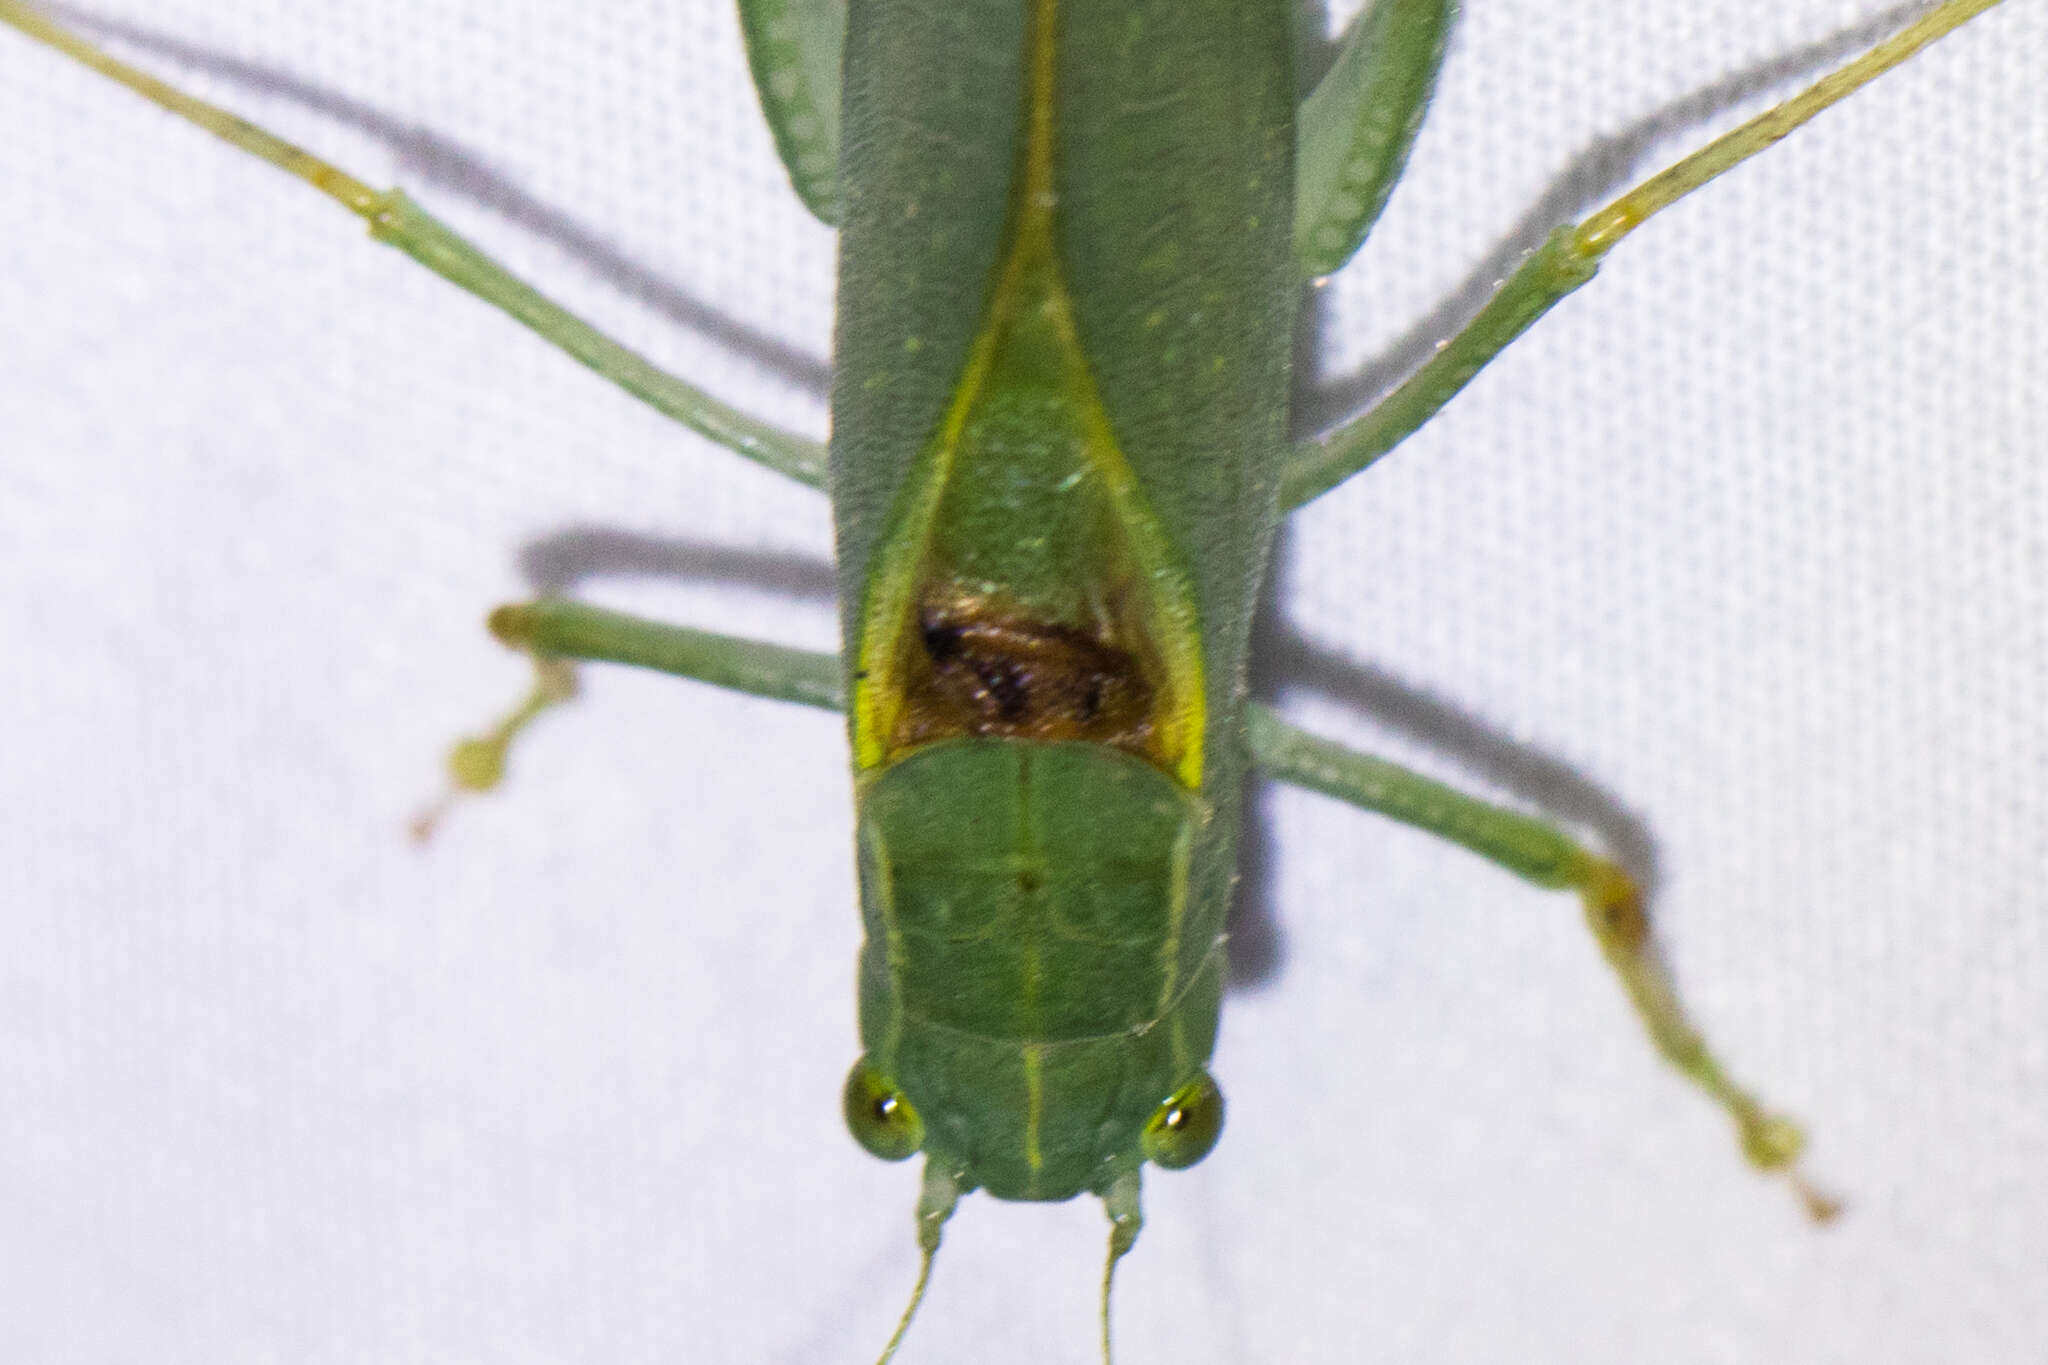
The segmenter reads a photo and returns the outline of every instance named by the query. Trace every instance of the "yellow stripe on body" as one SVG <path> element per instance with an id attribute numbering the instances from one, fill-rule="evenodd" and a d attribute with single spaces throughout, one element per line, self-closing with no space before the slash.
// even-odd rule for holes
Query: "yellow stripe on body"
<path id="1" fill-rule="evenodd" d="M 1023 1070 L 1026 1088 L 1026 1118 L 1024 1134 L 1024 1152 L 1026 1161 L 1034 1176 L 1043 1169 L 1044 1162 L 1040 1142 L 1040 1134 L 1044 1110 L 1044 1087 L 1043 1076 L 1044 1044 L 1027 1045 L 1023 1051 Z"/>
<path id="2" fill-rule="evenodd" d="M 1055 0 L 1036 0 L 1030 39 L 1030 73 L 1024 165 L 1013 236 L 981 333 L 977 334 L 945 419 L 897 498 L 889 532 L 868 578 L 851 710 L 856 769 L 865 771 L 893 760 L 892 738 L 905 705 L 904 636 L 911 629 L 940 507 L 957 467 L 962 437 L 982 398 L 1011 324 L 1026 308 L 1037 308 L 1062 344 L 1062 387 L 1083 432 L 1083 453 L 1099 481 L 1143 590 L 1145 639 L 1167 674 L 1156 725 L 1164 765 L 1190 790 L 1201 789 L 1206 711 L 1199 613 L 1177 553 L 1160 526 L 1118 442 L 1089 367 L 1052 234 L 1057 200 L 1054 176 Z"/>

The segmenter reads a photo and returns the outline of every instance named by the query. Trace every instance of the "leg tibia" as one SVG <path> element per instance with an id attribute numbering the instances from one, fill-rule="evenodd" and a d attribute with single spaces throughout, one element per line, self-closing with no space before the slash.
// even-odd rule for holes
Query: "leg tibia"
<path id="1" fill-rule="evenodd" d="M 508 315 L 628 393 L 729 450 L 812 487 L 823 487 L 825 455 L 817 443 L 750 418 L 657 366 L 549 300 L 396 191 L 381 192 L 326 161 L 218 107 L 188 95 L 98 49 L 18 0 L 0 0 L 0 22 L 90 67 L 182 119 L 306 182 L 369 223 L 372 235 Z"/>
<path id="2" fill-rule="evenodd" d="M 1734 1083 L 1688 1016 L 1657 950 L 1638 887 L 1622 868 L 1589 852 L 1555 826 L 1472 797 L 1386 760 L 1360 753 L 1292 727 L 1265 707 L 1253 705 L 1247 714 L 1247 736 L 1255 764 L 1269 775 L 1389 817 L 1457 843 L 1537 885 L 1579 893 L 1588 924 L 1660 1054 L 1712 1098 L 1735 1122 L 1744 1155 L 1761 1170 L 1785 1173 L 1813 1217 L 1825 1220 L 1837 1206 L 1805 1183 L 1794 1166 L 1805 1140 L 1797 1124 L 1766 1109 L 1751 1093 Z"/>
<path id="3" fill-rule="evenodd" d="M 838 656 L 652 621 L 563 599 L 544 599 L 494 610 L 489 619 L 490 631 L 505 643 L 543 658 L 617 662 L 679 676 L 742 692 L 834 710 L 843 708 Z"/>
<path id="4" fill-rule="evenodd" d="M 1373 409 L 1323 435 L 1296 443 L 1282 467 L 1281 505 L 1290 510 L 1332 489 L 1388 453 L 1450 402 L 1488 363 L 1553 306 L 1592 279 L 1602 258 L 1625 236 L 1650 217 L 1786 136 L 1789 132 L 1964 23 L 1998 4 L 2000 0 L 1946 0 L 1892 37 L 1799 94 L 1747 122 L 1637 186 L 1575 226 L 1561 227 L 1498 288 L 1478 315 Z"/>
<path id="5" fill-rule="evenodd" d="M 1685 1010 L 1671 975 L 1658 954 L 1639 889 L 1620 867 L 1582 852 L 1580 873 L 1572 886 L 1582 897 L 1588 924 L 1660 1054 L 1717 1102 L 1734 1120 L 1745 1157 L 1761 1171 L 1785 1173 L 1813 1219 L 1823 1222 L 1840 1210 L 1837 1201 L 1808 1185 L 1795 1167 L 1806 1142 L 1797 1122 L 1767 1110 L 1753 1094 L 1732 1081 Z"/>
<path id="6" fill-rule="evenodd" d="M 577 688 L 572 661 L 609 661 L 643 667 L 747 693 L 837 710 L 842 692 L 837 656 L 665 624 L 559 599 L 499 607 L 489 616 L 489 628 L 503 643 L 532 655 L 536 679 L 528 696 L 491 730 L 456 743 L 449 757 L 450 792 L 413 823 L 414 836 L 425 840 L 459 795 L 492 790 L 503 778 L 511 745 L 539 715 L 574 697 Z"/>

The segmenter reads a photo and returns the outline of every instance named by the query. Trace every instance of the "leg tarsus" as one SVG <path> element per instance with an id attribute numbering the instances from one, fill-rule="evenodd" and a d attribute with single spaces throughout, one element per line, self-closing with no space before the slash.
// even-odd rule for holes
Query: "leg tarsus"
<path id="1" fill-rule="evenodd" d="M 1453 841 L 1536 885 L 1580 894 L 1588 925 L 1660 1055 L 1709 1096 L 1734 1121 L 1744 1156 L 1761 1171 L 1783 1174 L 1816 1222 L 1832 1217 L 1840 1205 L 1808 1184 L 1795 1166 L 1806 1140 L 1797 1123 L 1765 1108 L 1752 1093 L 1733 1083 L 1684 1008 L 1672 977 L 1659 956 L 1639 887 L 1621 866 L 1591 853 L 1553 825 L 1481 800 L 1388 761 L 1303 732 L 1256 703 L 1247 710 L 1246 735 L 1255 765 L 1278 780 L 1305 787 Z"/>
<path id="2" fill-rule="evenodd" d="M 579 688 L 574 666 L 564 659 L 538 654 L 533 659 L 535 679 L 526 697 L 490 730 L 481 735 L 463 738 L 452 747 L 446 760 L 450 786 L 436 802 L 412 821 L 409 829 L 416 842 L 427 843 L 455 803 L 464 796 L 494 790 L 503 780 L 511 744 L 543 713 L 576 697 Z"/>
<path id="3" fill-rule="evenodd" d="M 1734 1121 L 1744 1157 L 1761 1172 L 1784 1175 L 1814 1221 L 1825 1222 L 1840 1212 L 1840 1202 L 1813 1187 L 1796 1166 L 1806 1144 L 1805 1132 L 1795 1120 L 1767 1109 L 1751 1092 L 1733 1082 L 1686 1013 L 1669 970 L 1659 954 L 1642 897 L 1633 879 L 1615 863 L 1582 853 L 1574 888 L 1580 892 L 1588 925 L 1610 966 L 1614 969 L 1660 1055 L 1714 1100 Z"/>
<path id="4" fill-rule="evenodd" d="M 502 780 L 510 746 L 537 717 L 577 695 L 574 661 L 608 661 L 643 667 L 746 693 L 833 710 L 840 709 L 842 689 L 837 656 L 647 620 L 563 599 L 547 598 L 494 609 L 488 619 L 488 629 L 503 643 L 532 657 L 536 678 L 528 696 L 489 732 L 457 742 L 449 756 L 450 787 L 445 795 L 411 824 L 415 839 L 425 841 L 456 800 L 466 793 L 492 790 Z"/>

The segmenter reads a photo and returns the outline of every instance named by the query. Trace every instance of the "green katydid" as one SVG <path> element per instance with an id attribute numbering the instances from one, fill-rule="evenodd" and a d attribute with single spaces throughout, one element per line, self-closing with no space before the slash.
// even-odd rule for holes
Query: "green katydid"
<path id="1" fill-rule="evenodd" d="M 779 76 L 800 70 L 810 79 L 829 69 L 814 40 L 792 64 L 765 51 L 781 20 L 756 14 L 756 51 L 767 102 L 795 180 L 815 205 L 842 194 L 856 257 L 902 281 L 929 251 L 980 252 L 971 267 L 933 272 L 942 293 L 981 280 L 994 296 L 948 312 L 916 303 L 917 291 L 879 289 L 842 298 L 851 327 L 841 364 L 863 377 L 859 392 L 924 385 L 922 416 L 842 407 L 834 436 L 850 446 L 877 452 L 834 478 L 848 509 L 842 535 L 847 637 L 857 650 L 874 645 L 861 682 L 880 677 L 863 712 L 854 687 L 856 752 L 869 833 L 863 844 L 879 946 L 893 902 L 872 886 L 894 875 L 889 849 L 938 809 L 965 810 L 967 796 L 1054 787 L 1122 804 L 1116 830 L 1141 829 L 1156 816 L 1155 846 L 1145 851 L 1158 886 L 1198 885 L 1176 893 L 1189 961 L 1159 986 L 1160 1013 L 1125 1018 L 1108 1032 L 1119 1049 L 1160 1048 L 1137 1110 L 1119 1112 L 1119 1134 L 1102 1148 L 1047 1153 L 1047 1060 L 1019 1045 L 1016 1083 L 990 1101 L 990 1121 L 1022 1125 L 1010 1146 L 969 1130 L 935 1098 L 958 1086 L 943 1064 L 915 1079 L 890 1073 L 909 1064 L 887 1021 L 902 1012 L 884 999 L 867 1006 L 870 1057 L 849 1094 L 878 1102 L 854 1121 L 895 1123 L 920 1112 L 930 1142 L 923 1222 L 927 1270 L 942 1216 L 962 1188 L 983 1184 L 997 1193 L 1042 1199 L 1088 1189 L 1106 1196 L 1116 1223 L 1111 1263 L 1134 1233 L 1137 1155 L 1184 1165 L 1170 1114 L 1193 1115 L 1200 1136 L 1203 1103 L 1167 1108 L 1171 1096 L 1206 1096 L 1197 1075 L 1214 1024 L 1214 932 L 1228 878 L 1228 818 L 1247 741 L 1254 762 L 1293 779 L 1459 837 L 1542 884 L 1571 885 L 1591 894 L 1596 910 L 1622 910 L 1622 920 L 1599 927 L 1640 1001 L 1662 989 L 1633 955 L 1639 929 L 1614 870 L 1532 823 L 1468 803 L 1369 759 L 1344 756 L 1311 741 L 1263 711 L 1237 712 L 1237 684 L 1254 575 L 1275 518 L 1253 509 L 1236 522 L 1212 509 L 1180 512 L 1178 522 L 1150 505 L 1167 498 L 1174 480 L 1146 465 L 1127 434 L 1126 423 L 1150 429 L 1199 403 L 1222 403 L 1230 419 L 1251 424 L 1224 446 L 1284 455 L 1279 400 L 1288 308 L 1299 273 L 1321 273 L 1341 260 L 1369 224 L 1381 195 L 1370 186 L 1325 186 L 1335 225 L 1312 213 L 1287 215 L 1287 86 L 1279 17 L 1233 21 L 1249 24 L 1249 50 L 1232 44 L 1233 68 L 1197 104 L 1221 100 L 1230 79 L 1254 74 L 1260 141 L 1240 149 L 1248 169 L 1232 192 L 1251 197 L 1195 205 L 1221 219 L 1259 221 L 1241 233 L 1203 232 L 1150 245 L 1170 255 L 1209 250 L 1225 263 L 1254 259 L 1256 277 L 1219 302 L 1229 318 L 1146 356 L 1146 329 L 1194 323 L 1119 294 L 1151 261 L 1114 257 L 1088 264 L 1097 273 L 1078 285 L 1068 273 L 1081 269 L 1053 244 L 1067 219 L 1010 212 L 1011 201 L 1087 203 L 1088 184 L 1068 188 L 1062 174 L 1113 178 L 1129 167 L 1075 168 L 1090 157 L 1128 154 L 1081 137 L 1066 153 L 1062 119 L 1089 100 L 1123 99 L 1154 43 L 1127 52 L 1124 65 L 1103 70 L 1119 89 L 1061 97 L 1061 47 L 1043 35 L 1086 6 L 1016 6 L 1006 16 L 1014 32 L 990 46 L 1013 60 L 990 65 L 990 79 L 1015 97 L 988 99 L 988 85 L 950 93 L 970 99 L 946 115 L 990 121 L 957 166 L 939 160 L 944 172 L 984 180 L 965 201 L 984 212 L 978 242 L 907 241 L 878 226 L 889 215 L 879 207 L 864 221 L 855 210 L 870 184 L 901 217 L 912 202 L 930 213 L 924 193 L 906 198 L 892 179 L 913 173 L 883 138 L 868 151 L 898 157 L 888 175 L 861 168 L 856 156 L 836 189 L 821 181 L 816 143 L 827 123 L 789 103 Z M 811 703 L 838 704 L 848 681 L 836 664 L 665 628 L 646 628 L 567 604 L 539 604 L 497 618 L 501 632 L 549 657 L 617 657 Z M 902 466 L 921 460 L 928 467 L 956 457 L 968 469 L 1001 445 L 1001 428 L 975 446 L 973 425 L 988 415 L 981 394 L 1020 395 L 1058 410 L 1066 445 L 1086 458 L 1038 477 L 1045 486 L 1099 488 L 1062 533 L 1028 555 L 987 531 L 1013 508 L 975 503 L 980 484 Z M 1311 110 L 1336 108 L 1302 132 L 1303 165 L 1328 167 L 1327 146 L 1353 114 L 1343 84 L 1371 65 L 1364 57 L 1404 51 L 1408 58 L 1359 88 L 1397 101 L 1377 122 L 1412 133 L 1436 62 L 1443 7 L 1383 5 L 1374 11 L 1393 25 L 1410 12 L 1425 33 L 1403 48 L 1354 47 Z M 815 478 L 814 451 L 705 403 L 593 338 L 577 337 L 585 359 L 708 430 L 707 434 Z M 1310 497 L 1346 469 L 1366 462 L 1456 386 L 1425 382 L 1411 411 L 1368 420 L 1333 444 L 1246 466 L 1255 476 L 1277 475 L 1288 500 Z M 915 6 L 856 29 L 881 48 L 848 52 L 850 128 L 943 65 L 904 38 L 917 32 Z M 339 186 L 388 236 L 479 291 L 503 300 L 509 283 L 401 201 Z M 1570 283 L 1644 209 L 1625 203 L 1576 238 L 1560 238 L 1526 278 Z M 1741 1094 L 1722 1088 L 1720 1098 L 1736 1113 L 1752 1157 L 1769 1168 L 1788 1166 L 1795 1140 Z M 1653 1030 L 1661 1026 L 1666 1044 L 1683 1053 L 1694 1045 L 1674 1007 L 1652 1007 Z M 1174 365 L 1210 361 L 1209 378 L 1191 372 L 1155 399 L 1144 392 Z M 561 340 L 566 323 L 521 295 L 512 306 Z M 1014 820 L 1055 820 L 1069 802 L 1006 807 Z M 1525 317 L 1475 335 L 1480 359 L 1521 327 Z M 1113 355 L 1096 349 L 1092 330 L 1123 322 L 1131 326 Z M 973 25 L 942 35 L 948 44 L 983 41 L 1001 24 Z M 1378 153 L 1388 184 L 1406 150 L 1405 135 Z M 1034 704 L 1038 671 L 1055 680 L 1050 720 Z M 888 962 L 869 962 L 868 986 L 901 986 Z M 1176 82 L 1200 64 L 1157 54 Z M 1089 846 L 1087 828 L 1062 831 L 1060 848 Z M 1034 859 L 1030 875 L 1058 880 L 1055 860 Z M 1267 52 L 1268 68 L 1239 64 L 1246 50 Z M 1208 158 L 1226 129 L 1210 127 L 1200 148 Z M 1164 405 L 1144 421 L 1126 417 L 1131 405 Z M 1697 1080 L 1718 1081 L 1699 1056 L 1689 1067 Z M 1955 23 L 1982 5 L 1942 7 Z M 879 322 L 855 310 L 858 299 L 884 312 Z M 1124 200 L 1101 210 L 1113 216 L 1135 211 Z M 32 23 L 25 10 L 7 6 L 0 15 Z M 1023 320 L 1044 316 L 1043 333 L 1029 332 Z M 967 7 L 952 7 L 948 22 L 965 23 Z M 958 433 L 937 439 L 957 410 Z M 1158 91 L 1158 99 L 1182 98 L 1182 86 Z M 1440 365 L 1466 366 L 1454 349 Z M 1091 34 L 1090 49 L 1119 35 Z"/>

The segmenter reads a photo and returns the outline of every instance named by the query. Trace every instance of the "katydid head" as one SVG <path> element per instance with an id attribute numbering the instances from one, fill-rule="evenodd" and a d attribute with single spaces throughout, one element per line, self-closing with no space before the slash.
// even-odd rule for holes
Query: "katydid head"
<path id="1" fill-rule="evenodd" d="M 887 1161 L 902 1161 L 922 1151 L 964 1191 L 980 1188 L 1004 1199 L 1059 1201 L 1087 1191 L 1109 1198 L 1111 1189 L 1147 1161 L 1168 1170 L 1186 1169 L 1204 1159 L 1220 1137 L 1225 1109 L 1221 1088 L 1204 1069 L 1165 1095 L 1138 1123 L 1115 1115 L 1093 1126 L 1092 1141 L 1048 1140 L 1046 1130 L 1032 1131 L 1032 1112 L 1016 1113 L 979 1103 L 944 1108 L 946 1134 L 932 1141 L 923 1115 L 905 1087 L 884 1074 L 864 1055 L 850 1071 L 841 1098 L 849 1132 L 870 1154 Z M 1096 1096 L 1089 1087 L 1075 1096 L 1078 1108 L 1090 1118 Z"/>
<path id="2" fill-rule="evenodd" d="M 1143 1222 L 1140 1206 L 1141 1166 L 1146 1160 L 1167 1169 L 1183 1169 L 1200 1161 L 1213 1147 L 1221 1132 L 1225 1104 L 1219 1087 L 1204 1069 L 1196 1073 L 1158 1103 L 1131 1139 L 1127 1137 L 1098 1163 L 1093 1191 L 1101 1197 L 1111 1227 L 1101 1283 L 1100 1318 L 1103 1360 L 1111 1365 L 1110 1302 L 1116 1265 L 1135 1243 Z M 928 1150 L 917 1216 L 921 1256 L 916 1285 L 878 1364 L 889 1365 L 915 1316 L 928 1287 L 943 1228 L 961 1194 L 980 1186 L 1008 1198 L 1064 1198 L 1081 1191 L 1008 1193 L 987 1181 L 986 1169 L 939 1150 Z M 927 1128 L 910 1095 L 863 1055 L 852 1068 L 843 1091 L 844 1116 L 856 1140 L 873 1155 L 891 1161 L 904 1160 L 927 1146 Z"/>
<path id="3" fill-rule="evenodd" d="M 1206 806 L 1173 777 L 1142 758 L 1100 745 L 978 737 L 927 744 L 862 779 L 859 793 L 859 863 L 867 938 L 861 969 L 862 1030 L 867 1051 L 846 1083 L 846 1115 L 855 1136 L 874 1154 L 899 1159 L 917 1150 L 946 1165 L 960 1183 L 1011 1200 L 1057 1200 L 1108 1189 L 1120 1173 L 1148 1161 L 1178 1169 L 1205 1155 L 1221 1126 L 1221 1096 L 1205 1072 L 1223 980 L 1217 937 L 1191 903 L 1191 862 L 1207 824 Z"/>
<path id="4" fill-rule="evenodd" d="M 864 1053 L 851 1070 L 843 1094 L 846 1122 L 861 1146 L 882 1159 L 927 1158 L 919 1222 L 928 1262 L 954 1198 L 976 1188 L 1002 1199 L 1056 1201 L 1091 1192 L 1102 1199 L 1111 1222 L 1109 1268 L 1138 1236 L 1140 1172 L 1145 1163 L 1181 1170 L 1205 1157 L 1221 1133 L 1224 1100 L 1207 1070 L 1224 983 L 1216 910 L 1198 889 L 1227 885 L 1197 868 L 1211 826 L 1207 804 L 1152 761 L 1105 745 L 981 736 L 929 743 L 863 776 L 858 787 L 859 867 L 867 936 L 859 970 Z"/>

